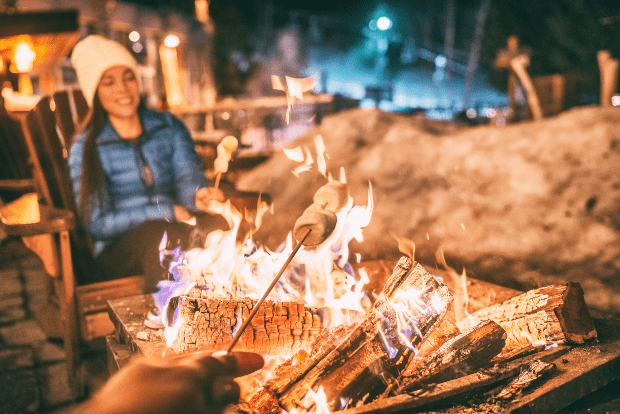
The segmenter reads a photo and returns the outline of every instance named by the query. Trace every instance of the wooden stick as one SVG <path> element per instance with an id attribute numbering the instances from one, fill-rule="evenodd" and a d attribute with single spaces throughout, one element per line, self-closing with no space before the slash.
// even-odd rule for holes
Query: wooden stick
<path id="1" fill-rule="evenodd" d="M 217 189 L 219 186 L 219 184 L 222 173 L 221 171 L 218 171 L 215 182 L 214 187 L 215 188 Z"/>
<path id="2" fill-rule="evenodd" d="M 525 55 L 519 55 L 510 60 L 510 64 L 511 68 L 517 76 L 519 80 L 526 92 L 528 103 L 534 120 L 539 120 L 543 118 L 543 115 L 539 100 L 534 86 L 530 77 L 526 69 L 527 64 L 529 64 L 529 58 Z"/>
<path id="3" fill-rule="evenodd" d="M 308 229 L 303 237 L 298 241 L 293 250 L 282 267 L 269 286 L 259 301 L 254 306 L 250 314 L 233 338 L 226 351 L 230 353 L 253 318 L 258 311 L 261 305 L 267 297 L 300 248 L 305 240 L 311 232 L 311 229 Z"/>

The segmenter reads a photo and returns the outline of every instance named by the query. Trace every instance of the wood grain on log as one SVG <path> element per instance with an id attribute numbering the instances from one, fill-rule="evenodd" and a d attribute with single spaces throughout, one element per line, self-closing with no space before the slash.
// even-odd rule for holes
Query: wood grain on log
<path id="1" fill-rule="evenodd" d="M 485 320 L 478 325 L 459 335 L 447 341 L 420 364 L 411 376 L 401 378 L 401 390 L 408 391 L 419 388 L 424 384 L 432 382 L 443 382 L 456 377 L 473 373 L 493 358 L 501 351 L 505 344 L 506 333 L 500 325 L 490 320 Z"/>
<path id="2" fill-rule="evenodd" d="M 440 348 L 445 342 L 461 334 L 461 332 L 458 327 L 447 318 L 444 318 L 440 323 L 437 328 L 433 329 L 431 333 L 424 338 L 418 350 L 417 354 L 412 353 L 410 356 L 406 366 L 403 370 L 400 375 L 405 376 L 413 376 L 419 366 L 425 363 L 425 359 L 433 352 Z"/>
<path id="3" fill-rule="evenodd" d="M 373 311 L 363 317 L 341 341 L 334 346 L 318 341 L 312 346 L 321 347 L 322 351 L 312 352 L 311 361 L 306 363 L 307 371 L 296 380 L 283 387 L 281 381 L 274 387 L 274 381 L 270 381 L 264 386 L 276 394 L 282 407 L 288 410 L 298 407 L 309 389 L 317 390 L 322 385 L 331 409 L 338 407 L 340 397 L 347 397 L 358 400 L 382 383 L 382 377 L 387 373 L 396 374 L 396 368 L 404 364 L 404 355 L 409 351 L 398 339 L 396 315 L 392 302 L 405 292 L 410 300 L 416 295 L 417 308 L 411 309 L 414 318 L 417 322 L 417 332 L 412 332 L 407 339 L 415 346 L 419 346 L 421 339 L 433 329 L 438 322 L 442 320 L 452 299 L 447 287 L 440 283 L 421 266 L 407 258 L 403 257 L 399 261 L 383 289 L 383 295 L 374 304 Z M 383 327 L 381 333 L 378 324 Z"/>
<path id="4" fill-rule="evenodd" d="M 553 285 L 529 291 L 523 294 L 473 313 L 478 319 L 490 319 L 500 324 L 507 332 L 506 346 L 502 354 L 540 342 L 551 343 L 565 341 L 571 343 L 581 344 L 590 339 L 596 338 L 597 334 L 583 297 L 583 291 L 579 283 L 569 283 L 565 285 Z"/>
<path id="5" fill-rule="evenodd" d="M 293 302 L 281 302 L 266 300 L 262 305 L 248 328 L 241 337 L 236 349 L 272 355 L 289 355 L 301 349 L 309 349 L 310 345 L 323 329 L 322 320 L 317 309 Z M 199 297 L 179 296 L 180 316 L 184 322 L 172 347 L 177 352 L 187 352 L 203 349 L 223 350 L 232 340 L 234 330 L 242 324 L 243 318 L 247 318 L 257 300 L 248 298 L 240 299 L 228 299 L 217 297 L 206 298 Z"/>

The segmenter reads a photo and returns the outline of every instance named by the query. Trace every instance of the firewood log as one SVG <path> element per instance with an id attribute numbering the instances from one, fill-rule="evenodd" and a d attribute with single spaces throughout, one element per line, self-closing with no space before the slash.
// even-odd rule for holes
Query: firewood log
<path id="1" fill-rule="evenodd" d="M 461 332 L 457 326 L 445 317 L 440 323 L 438 327 L 425 337 L 422 342 L 417 354 L 413 353 L 410 356 L 406 366 L 403 370 L 400 375 L 405 376 L 413 376 L 419 366 L 424 364 L 426 359 L 430 354 L 438 349 L 447 341 L 461 334 Z"/>
<path id="2" fill-rule="evenodd" d="M 534 343 L 545 342 L 546 344 L 566 342 L 580 344 L 590 339 L 596 338 L 597 334 L 583 297 L 583 291 L 579 283 L 569 283 L 565 285 L 553 285 L 533 290 L 500 303 L 474 312 L 473 316 L 482 319 L 491 319 L 498 323 L 505 329 L 507 334 L 506 345 L 502 354 L 518 349 L 530 346 Z"/>
<path id="3" fill-rule="evenodd" d="M 411 376 L 401 378 L 401 391 L 410 391 L 430 382 L 443 382 L 464 375 L 471 374 L 488 362 L 500 352 L 504 346 L 506 334 L 499 324 L 489 320 L 485 320 L 476 326 L 446 342 L 428 357 L 424 361 Z"/>
<path id="4" fill-rule="evenodd" d="M 281 302 L 268 300 L 264 302 L 237 344 L 236 349 L 272 355 L 289 355 L 301 349 L 309 349 L 310 345 L 323 329 L 322 320 L 317 309 L 294 302 Z M 202 349 L 220 350 L 225 348 L 231 342 L 235 328 L 240 326 L 244 318 L 247 318 L 257 300 L 248 298 L 240 299 L 227 299 L 219 297 L 206 298 L 186 296 L 179 296 L 180 316 L 184 322 L 172 347 L 177 352 L 189 352 Z"/>
<path id="5" fill-rule="evenodd" d="M 446 286 L 440 283 L 420 265 L 403 256 L 398 262 L 393 273 L 384 286 L 383 295 L 374 304 L 373 311 L 363 317 L 341 341 L 330 344 L 325 341 L 315 341 L 309 362 L 303 363 L 305 373 L 296 372 L 295 378 L 286 377 L 288 385 L 281 380 L 270 380 L 264 387 L 273 393 L 278 399 L 282 407 L 289 411 L 294 408 L 298 408 L 309 388 L 316 390 L 322 385 L 332 410 L 338 407 L 340 397 L 348 397 L 358 401 L 382 383 L 382 376 L 386 373 L 396 374 L 396 369 L 404 365 L 404 355 L 409 351 L 398 339 L 396 328 L 396 313 L 392 304 L 402 292 L 409 292 L 409 298 L 416 291 L 418 308 L 411 310 L 417 323 L 417 332 L 412 332 L 407 339 L 415 346 L 419 346 L 421 339 L 431 331 L 444 317 L 452 298 Z M 392 348 L 385 349 L 387 342 L 391 342 Z M 384 326 L 381 333 L 378 325 Z"/>

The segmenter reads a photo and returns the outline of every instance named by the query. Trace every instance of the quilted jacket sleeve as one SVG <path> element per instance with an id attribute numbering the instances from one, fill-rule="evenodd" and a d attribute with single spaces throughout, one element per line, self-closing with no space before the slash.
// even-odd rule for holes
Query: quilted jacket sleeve
<path id="1" fill-rule="evenodd" d="M 93 239 L 103 241 L 109 240 L 133 228 L 147 220 L 161 219 L 174 220 L 174 211 L 172 205 L 162 204 L 139 205 L 134 208 L 115 210 L 104 191 L 104 199 L 100 202 L 92 199 L 89 203 L 89 217 L 83 218 L 84 226 Z M 70 172 L 74 194 L 78 205 L 81 192 L 82 158 L 83 150 L 83 139 L 78 138 L 71 147 L 69 158 Z"/>
<path id="2" fill-rule="evenodd" d="M 178 203 L 189 210 L 196 211 L 195 200 L 195 195 L 198 189 L 209 186 L 204 174 L 203 166 L 195 149 L 195 144 L 190 136 L 186 127 L 177 119 L 171 116 L 174 128 L 173 145 L 173 164 L 175 176 L 175 186 L 177 201 Z"/>

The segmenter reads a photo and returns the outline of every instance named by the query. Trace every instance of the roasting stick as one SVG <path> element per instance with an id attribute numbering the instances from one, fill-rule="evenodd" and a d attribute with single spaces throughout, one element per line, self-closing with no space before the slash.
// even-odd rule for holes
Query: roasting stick
<path id="1" fill-rule="evenodd" d="M 312 233 L 312 228 L 307 228 L 304 235 L 298 241 L 290 255 L 261 298 L 254 306 L 247 319 L 237 332 L 228 347 L 225 351 L 217 351 L 211 355 L 215 357 L 223 357 L 231 352 L 233 348 L 257 312 L 259 308 L 271 291 L 308 236 Z M 213 381 L 209 398 L 213 403 L 219 406 L 226 406 L 227 404 L 234 403 L 238 396 L 232 377 L 228 376 L 220 376 Z"/>
<path id="2" fill-rule="evenodd" d="M 223 172 L 219 171 L 216 176 L 216 179 L 214 185 L 214 187 L 216 190 L 219 186 L 219 184 L 222 173 Z"/>
<path id="3" fill-rule="evenodd" d="M 248 317 L 233 338 L 226 351 L 227 353 L 231 352 L 233 348 L 240 338 L 242 334 L 258 311 L 260 306 L 267 297 L 275 285 L 306 239 L 313 229 L 309 228 L 306 231 L 304 236 L 298 241 L 293 250 L 280 270 L 274 278 L 264 294 L 254 306 Z"/>

